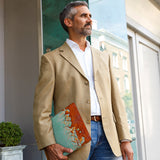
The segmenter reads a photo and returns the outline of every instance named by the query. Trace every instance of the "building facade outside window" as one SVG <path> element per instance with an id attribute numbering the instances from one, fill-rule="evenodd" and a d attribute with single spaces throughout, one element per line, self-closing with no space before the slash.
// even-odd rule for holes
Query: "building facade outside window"
<path id="1" fill-rule="evenodd" d="M 112 54 L 113 58 L 113 65 L 115 68 L 119 68 L 119 67 L 118 54 L 113 52 Z"/>
<path id="2" fill-rule="evenodd" d="M 128 71 L 128 70 L 127 57 L 123 57 L 123 62 L 122 60 L 123 65 L 123 69 L 124 71 Z"/>
<path id="3" fill-rule="evenodd" d="M 121 89 L 120 78 L 116 78 L 118 85 L 120 91 Z"/>
<path id="4" fill-rule="evenodd" d="M 129 91 L 130 89 L 129 80 L 127 75 L 125 75 L 124 80 L 124 85 L 125 91 Z"/>

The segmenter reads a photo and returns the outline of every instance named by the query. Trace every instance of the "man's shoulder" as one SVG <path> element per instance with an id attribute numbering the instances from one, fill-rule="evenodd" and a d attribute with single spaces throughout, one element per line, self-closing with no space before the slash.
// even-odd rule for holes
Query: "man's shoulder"
<path id="1" fill-rule="evenodd" d="M 43 56 L 48 57 L 46 58 L 51 59 L 59 57 L 60 54 L 62 50 L 64 50 L 67 45 L 65 42 L 64 44 L 63 44 L 59 47 L 51 51 L 44 54 Z"/>
<path id="2" fill-rule="evenodd" d="M 49 57 L 52 56 L 56 56 L 54 55 L 59 54 L 59 52 L 61 49 L 61 47 L 62 49 L 65 44 L 64 42 L 64 44 L 55 49 L 52 50 L 44 54 L 44 55 Z"/>

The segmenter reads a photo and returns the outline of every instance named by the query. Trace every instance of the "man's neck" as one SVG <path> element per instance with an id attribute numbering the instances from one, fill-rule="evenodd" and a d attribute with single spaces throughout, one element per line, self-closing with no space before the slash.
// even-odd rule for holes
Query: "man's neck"
<path id="1" fill-rule="evenodd" d="M 69 36 L 71 37 L 68 38 L 78 44 L 80 49 L 83 51 L 85 51 L 86 45 L 86 37 L 77 38 Z"/>

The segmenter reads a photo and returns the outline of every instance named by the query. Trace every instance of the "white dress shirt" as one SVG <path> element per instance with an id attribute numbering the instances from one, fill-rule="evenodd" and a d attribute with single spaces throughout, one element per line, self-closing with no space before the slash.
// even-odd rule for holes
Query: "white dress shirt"
<path id="1" fill-rule="evenodd" d="M 93 67 L 92 58 L 92 54 L 89 42 L 87 41 L 86 40 L 87 45 L 85 49 L 85 51 L 83 51 L 80 49 L 78 44 L 73 41 L 69 39 L 67 39 L 66 42 L 72 50 L 76 57 L 81 67 L 84 72 L 85 75 L 89 82 L 90 92 L 91 108 L 91 113 L 92 117 L 94 115 L 101 115 L 101 112 L 99 103 L 97 95 L 95 89 L 94 80 Z"/>

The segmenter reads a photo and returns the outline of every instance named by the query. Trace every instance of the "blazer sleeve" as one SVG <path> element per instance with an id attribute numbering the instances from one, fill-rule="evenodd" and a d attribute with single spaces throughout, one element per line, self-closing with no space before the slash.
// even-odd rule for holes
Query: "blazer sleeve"
<path id="1" fill-rule="evenodd" d="M 110 69 L 111 85 L 111 93 L 112 105 L 113 113 L 115 118 L 115 122 L 117 130 L 118 136 L 120 141 L 124 140 L 128 140 L 130 141 L 132 140 L 131 137 L 129 130 L 129 128 L 127 120 L 127 116 L 124 104 L 120 95 L 120 94 L 117 82 L 115 78 L 115 76 L 113 70 L 112 63 L 110 59 L 110 55 L 109 58 L 109 65 Z"/>
<path id="2" fill-rule="evenodd" d="M 40 70 L 39 81 L 36 87 L 34 101 L 33 111 L 34 129 L 35 136 L 38 147 L 38 149 L 42 149 L 45 147 L 55 143 L 55 139 L 53 135 L 52 123 L 50 117 L 50 115 L 52 111 L 52 105 L 54 89 L 55 81 L 55 75 L 53 65 L 50 61 L 48 57 L 45 55 L 43 55 L 41 59 L 41 65 Z"/>

